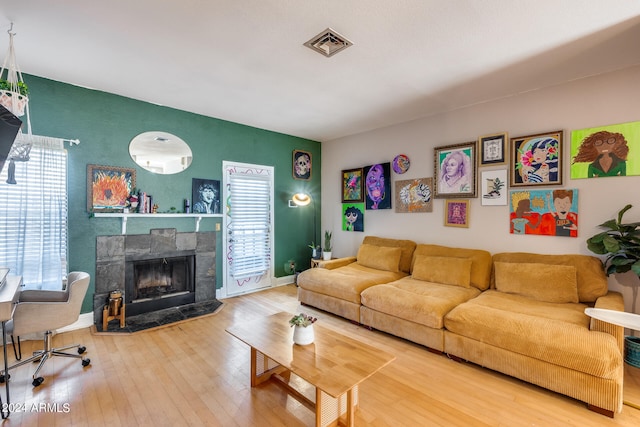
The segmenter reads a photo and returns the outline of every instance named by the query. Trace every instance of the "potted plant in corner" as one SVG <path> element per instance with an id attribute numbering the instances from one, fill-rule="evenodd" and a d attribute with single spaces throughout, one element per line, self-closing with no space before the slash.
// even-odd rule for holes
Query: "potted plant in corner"
<path id="1" fill-rule="evenodd" d="M 628 204 L 618 212 L 617 218 L 611 219 L 598 226 L 607 230 L 593 236 L 587 240 L 588 250 L 600 255 L 606 255 L 603 264 L 607 276 L 619 273 L 625 273 L 631 271 L 640 279 L 640 229 L 640 222 L 626 223 L 622 222 L 624 214 L 633 206 Z M 625 339 L 626 354 L 640 354 L 640 338 L 628 335 Z M 637 284 L 633 288 L 633 304 L 632 309 L 635 313 L 635 305 L 638 295 L 638 288 Z M 625 356 L 625 360 L 633 366 L 640 367 L 640 359 L 636 358 L 630 360 Z M 633 352 L 628 350 L 633 348 Z"/>
<path id="2" fill-rule="evenodd" d="M 332 253 L 332 246 L 331 242 L 332 234 L 333 233 L 326 229 L 325 234 L 323 250 L 323 260 L 327 261 L 331 259 Z"/>

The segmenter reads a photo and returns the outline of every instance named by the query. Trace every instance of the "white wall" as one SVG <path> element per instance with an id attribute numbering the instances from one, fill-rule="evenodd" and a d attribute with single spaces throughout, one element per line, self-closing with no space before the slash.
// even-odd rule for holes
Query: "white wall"
<path id="1" fill-rule="evenodd" d="M 334 231 L 334 256 L 354 255 L 364 235 L 412 239 L 416 242 L 485 249 L 493 253 L 505 251 L 521 251 L 556 254 L 569 253 L 593 254 L 586 248 L 586 239 L 599 231 L 597 225 L 611 218 L 627 203 L 635 205 L 625 216 L 625 222 L 640 221 L 639 177 L 618 177 L 570 180 L 570 136 L 571 130 L 640 120 L 640 65 L 627 69 L 576 81 L 397 125 L 322 143 L 322 230 L 329 229 Z M 480 198 L 470 199 L 470 228 L 444 227 L 444 199 L 434 199 L 433 213 L 397 213 L 393 210 L 365 211 L 365 233 L 341 231 L 341 170 L 390 161 L 401 152 L 409 156 L 411 163 L 409 171 L 402 175 L 392 174 L 392 180 L 431 177 L 434 172 L 434 147 L 477 140 L 478 136 L 507 131 L 510 137 L 521 136 L 564 129 L 564 188 L 579 189 L 579 227 L 578 238 L 509 234 L 509 206 L 481 206 Z M 609 278 L 610 289 L 623 292 L 627 311 L 640 311 L 640 304 L 632 304 L 632 284 L 638 283 L 638 278 L 631 274 L 626 277 Z"/>

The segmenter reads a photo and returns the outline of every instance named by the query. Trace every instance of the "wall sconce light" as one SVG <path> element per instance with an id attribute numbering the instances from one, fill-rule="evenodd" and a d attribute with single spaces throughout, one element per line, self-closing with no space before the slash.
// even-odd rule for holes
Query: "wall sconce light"
<path id="1" fill-rule="evenodd" d="M 297 193 L 293 195 L 292 199 L 288 201 L 288 206 L 294 208 L 300 207 L 301 206 L 305 206 L 309 205 L 311 201 L 311 197 L 307 194 L 303 193 Z"/>

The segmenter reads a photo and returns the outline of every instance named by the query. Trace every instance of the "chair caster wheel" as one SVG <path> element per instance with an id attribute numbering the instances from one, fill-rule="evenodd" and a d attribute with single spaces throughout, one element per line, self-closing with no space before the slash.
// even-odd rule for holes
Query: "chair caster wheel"
<path id="1" fill-rule="evenodd" d="M 4 383 L 5 381 L 10 379 L 10 374 L 7 374 L 6 377 L 3 373 L 1 376 L 0 374 L 0 383 Z"/>
<path id="2" fill-rule="evenodd" d="M 82 360 L 82 366 L 85 367 L 89 365 L 90 363 L 90 359 L 88 358 Z"/>
<path id="3" fill-rule="evenodd" d="M 42 377 L 38 377 L 34 379 L 32 383 L 33 386 L 36 387 L 40 385 L 44 382 L 44 378 Z"/>
<path id="4" fill-rule="evenodd" d="M 82 346 L 78 347 L 78 351 L 77 349 L 78 354 L 82 354 L 86 351 L 86 347 L 85 346 Z"/>

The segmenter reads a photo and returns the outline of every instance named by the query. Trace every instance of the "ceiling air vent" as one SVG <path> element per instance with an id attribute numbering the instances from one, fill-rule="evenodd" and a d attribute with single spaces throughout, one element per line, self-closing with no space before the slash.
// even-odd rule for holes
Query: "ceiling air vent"
<path id="1" fill-rule="evenodd" d="M 303 44 L 311 49 L 329 57 L 345 49 L 353 44 L 353 43 L 332 29 L 328 28 Z"/>

